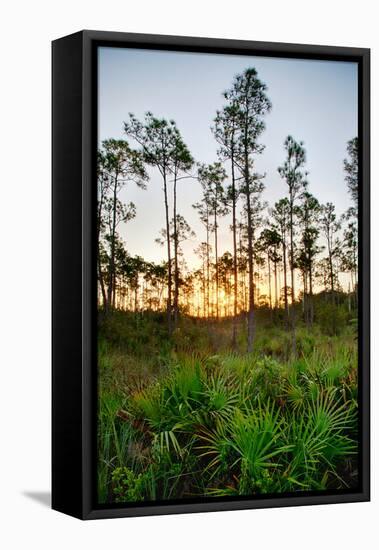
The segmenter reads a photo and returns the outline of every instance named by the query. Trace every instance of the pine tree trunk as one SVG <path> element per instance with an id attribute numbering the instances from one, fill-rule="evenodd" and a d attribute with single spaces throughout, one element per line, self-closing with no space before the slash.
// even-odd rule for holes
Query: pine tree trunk
<path id="1" fill-rule="evenodd" d="M 167 193 L 167 188 L 166 173 L 165 170 L 163 174 L 164 184 L 164 192 L 165 210 L 167 242 L 168 273 L 167 301 L 167 321 L 168 331 L 169 337 L 172 333 L 172 294 L 172 277 L 171 254 L 170 229 L 169 222 L 169 213 Z"/>
<path id="2" fill-rule="evenodd" d="M 293 224 L 293 201 L 291 198 L 290 205 L 290 257 L 291 281 L 291 321 L 292 343 L 292 352 L 295 356 L 296 352 L 296 346 L 295 323 L 295 291 L 294 268 L 294 247 Z"/>
<path id="3" fill-rule="evenodd" d="M 209 320 L 210 314 L 210 267 L 209 236 L 209 219 L 208 206 L 207 208 L 207 212 L 206 231 L 207 253 L 207 317 Z"/>
<path id="4" fill-rule="evenodd" d="M 110 257 L 108 277 L 108 287 L 107 306 L 111 307 L 113 303 L 113 285 L 114 281 L 115 259 L 115 244 L 116 222 L 116 215 L 117 195 L 117 191 L 118 179 L 116 174 L 115 178 L 113 194 L 113 213 L 112 217 L 111 240 L 111 244 Z"/>
<path id="5" fill-rule="evenodd" d="M 174 245 L 174 305 L 174 328 L 176 328 L 178 323 L 179 309 L 179 280 L 178 257 L 178 243 L 177 224 L 176 201 L 176 193 L 177 179 L 175 173 L 174 184 Z"/>
<path id="6" fill-rule="evenodd" d="M 238 289 L 238 285 L 237 248 L 236 221 L 236 194 L 235 183 L 234 160 L 234 156 L 232 151 L 231 160 L 232 182 L 232 212 L 233 234 L 233 266 L 234 288 L 233 320 L 232 346 L 235 350 L 237 341 L 237 319 Z"/>
<path id="7" fill-rule="evenodd" d="M 312 271 L 313 265 L 312 267 L 312 262 L 310 262 L 309 269 L 309 308 L 310 326 L 312 326 L 314 321 L 314 313 L 313 294 L 313 282 Z"/>
<path id="8" fill-rule="evenodd" d="M 287 257 L 286 249 L 285 236 L 283 233 L 283 239 L 282 243 L 283 251 L 283 265 L 284 287 L 284 299 L 285 305 L 286 319 L 286 323 L 288 329 L 289 317 L 289 308 L 288 304 L 287 285 Z"/>
<path id="9" fill-rule="evenodd" d="M 216 299 L 216 319 L 219 320 L 219 277 L 218 254 L 218 233 L 217 228 L 218 230 L 217 223 L 217 196 L 216 198 L 216 206 L 214 212 L 214 221 L 215 243 L 215 265 Z"/>
<path id="10" fill-rule="evenodd" d="M 332 253 L 331 238 L 329 234 L 327 241 L 328 245 L 328 252 L 329 264 L 330 274 L 331 292 L 332 304 L 334 305 L 335 301 L 334 284 L 334 275 L 333 264 Z"/>
<path id="11" fill-rule="evenodd" d="M 98 265 L 98 276 L 100 284 L 104 310 L 105 309 L 107 308 L 107 299 L 103 274 L 101 268 L 100 251 L 98 246 L 98 259 L 97 257 Z"/>
<path id="12" fill-rule="evenodd" d="M 277 261 L 275 261 L 274 266 L 274 270 L 275 288 L 275 309 L 279 308 L 278 307 L 278 289 L 277 272 Z"/>
<path id="13" fill-rule="evenodd" d="M 102 216 L 103 198 L 103 193 L 102 191 L 98 207 L 97 233 L 97 257 L 98 275 L 103 303 L 103 308 L 106 309 L 107 307 L 107 298 L 105 286 L 104 278 L 101 267 L 100 248 L 100 243 L 101 221 Z"/>
<path id="14" fill-rule="evenodd" d="M 245 173 L 246 187 L 247 214 L 248 220 L 248 259 L 249 281 L 249 288 L 248 319 L 247 348 L 248 353 L 252 352 L 253 348 L 254 334 L 254 271 L 253 252 L 252 217 L 251 212 L 249 172 L 248 163 L 247 165 L 248 159 L 246 159 Z"/>
<path id="15" fill-rule="evenodd" d="M 269 288 L 269 298 L 270 316 L 272 322 L 272 304 L 271 285 L 271 273 L 270 258 L 269 251 L 267 252 L 268 270 Z"/>

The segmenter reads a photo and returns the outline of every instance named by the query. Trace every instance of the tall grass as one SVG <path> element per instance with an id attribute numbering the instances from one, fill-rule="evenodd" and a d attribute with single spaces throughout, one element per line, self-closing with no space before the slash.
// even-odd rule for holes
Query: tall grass
<path id="1" fill-rule="evenodd" d="M 299 329 L 297 337 L 302 342 L 297 357 L 291 356 L 287 333 L 276 329 L 257 336 L 255 351 L 250 355 L 233 353 L 222 345 L 215 351 L 213 342 L 205 341 L 195 349 L 187 344 L 199 328 L 191 326 L 171 348 L 160 349 L 154 335 L 146 341 L 144 352 L 136 343 L 131 350 L 126 337 L 104 338 L 99 344 L 98 495 L 100 503 L 211 496 L 246 495 L 353 487 L 356 481 L 357 425 L 357 352 L 354 340 L 349 333 L 331 336 Z"/>

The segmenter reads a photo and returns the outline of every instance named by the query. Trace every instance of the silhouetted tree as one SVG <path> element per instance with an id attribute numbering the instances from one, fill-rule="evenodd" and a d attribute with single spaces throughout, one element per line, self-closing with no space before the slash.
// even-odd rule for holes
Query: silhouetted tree
<path id="1" fill-rule="evenodd" d="M 210 275 L 211 258 L 212 248 L 210 244 L 211 223 L 210 218 L 211 214 L 210 203 L 207 191 L 207 187 L 206 182 L 200 181 L 203 193 L 201 201 L 195 204 L 193 204 L 193 208 L 198 212 L 201 223 L 203 224 L 206 232 L 206 252 L 207 256 L 206 263 L 206 291 L 207 313 L 207 317 L 211 316 L 210 315 Z"/>
<path id="2" fill-rule="evenodd" d="M 243 73 L 236 76 L 230 89 L 225 94 L 225 99 L 237 110 L 236 119 L 238 126 L 238 147 L 240 159 L 239 170 L 243 178 L 240 190 L 244 197 L 247 218 L 248 246 L 249 296 L 247 351 L 251 352 L 253 348 L 254 332 L 254 277 L 253 240 L 252 197 L 258 195 L 262 177 L 254 171 L 254 157 L 262 153 L 265 147 L 257 141 L 265 128 L 263 117 L 272 107 L 266 93 L 267 87 L 259 78 L 255 68 L 248 68 Z"/>
<path id="3" fill-rule="evenodd" d="M 143 123 L 138 120 L 133 114 L 129 113 L 129 122 L 124 124 L 124 129 L 125 133 L 136 141 L 141 146 L 143 157 L 146 163 L 157 168 L 163 180 L 163 186 L 167 242 L 168 280 L 167 301 L 167 319 L 169 336 L 172 331 L 172 273 L 171 242 L 170 221 L 168 195 L 168 177 L 173 173 L 175 164 L 177 157 L 177 148 L 179 132 L 174 121 L 154 117 L 152 113 L 147 112 Z"/>
<path id="4" fill-rule="evenodd" d="M 182 215 L 177 214 L 175 220 L 173 218 L 170 223 L 170 240 L 176 242 L 175 253 L 175 281 L 177 296 L 176 308 L 179 309 L 179 290 L 181 282 L 179 264 L 178 260 L 181 253 L 180 244 L 189 239 L 193 239 L 196 235 Z M 166 229 L 162 229 L 159 236 L 156 240 L 157 243 L 163 246 L 168 241 Z"/>
<path id="5" fill-rule="evenodd" d="M 107 278 L 108 286 L 105 306 L 110 307 L 114 305 L 115 297 L 115 248 L 117 228 L 120 223 L 130 221 L 135 215 L 135 207 L 133 203 L 125 204 L 120 201 L 119 194 L 122 188 L 128 183 L 133 182 L 141 188 L 146 188 L 145 183 L 148 178 L 144 166 L 143 159 L 140 153 L 132 149 L 125 140 L 108 139 L 102 142 L 102 148 L 98 157 L 98 179 L 100 183 L 101 203 L 97 209 L 101 208 L 101 216 L 105 216 L 108 229 L 106 239 L 109 245 L 109 261 Z M 103 222 L 98 222 L 99 232 Z"/>
<path id="6" fill-rule="evenodd" d="M 284 147 L 287 155 L 284 164 L 278 168 L 279 175 L 285 180 L 288 187 L 289 213 L 290 252 L 291 289 L 291 317 L 292 339 L 292 345 L 293 353 L 296 352 L 295 323 L 295 251 L 294 228 L 294 211 L 297 198 L 306 187 L 307 183 L 305 178 L 307 174 L 303 169 L 306 161 L 306 157 L 305 150 L 303 146 L 303 142 L 298 142 L 291 136 L 287 136 L 284 143 Z"/>
<path id="7" fill-rule="evenodd" d="M 358 164 L 359 154 L 358 139 L 359 138 L 355 137 L 348 142 L 347 147 L 348 158 L 344 160 L 345 181 L 347 182 L 348 187 L 354 206 L 355 211 L 355 215 L 357 215 L 358 205 L 358 187 L 359 177 Z"/>
<path id="8" fill-rule="evenodd" d="M 193 166 L 194 160 L 188 148 L 184 142 L 177 128 L 174 128 L 174 135 L 175 145 L 172 152 L 172 159 L 173 163 L 172 168 L 174 189 L 173 190 L 173 221 L 174 229 L 173 233 L 174 253 L 174 297 L 173 301 L 174 319 L 174 326 L 177 326 L 179 311 L 179 261 L 178 257 L 179 251 L 179 242 L 177 222 L 180 220 L 177 210 L 177 183 L 180 178 L 180 174 L 185 173 Z"/>
<path id="9" fill-rule="evenodd" d="M 304 298 L 304 314 L 306 323 L 312 325 L 314 316 L 313 297 L 313 270 L 315 257 L 322 250 L 317 243 L 319 236 L 319 220 L 321 207 L 317 199 L 305 190 L 300 197 L 301 200 L 300 205 L 295 208 L 295 213 L 299 222 L 301 232 L 299 250 L 297 263 L 303 273 L 303 282 L 304 286 L 303 290 Z"/>
<path id="10" fill-rule="evenodd" d="M 236 211 L 239 194 L 239 190 L 237 184 L 237 173 L 238 161 L 241 153 L 240 149 L 241 143 L 239 139 L 239 118 L 240 112 L 238 106 L 234 97 L 225 92 L 222 96 L 227 100 L 227 104 L 219 111 L 217 111 L 212 130 L 216 140 L 221 145 L 218 153 L 222 161 L 228 160 L 230 162 L 231 174 L 231 183 L 227 191 L 227 198 L 231 205 L 232 217 L 233 251 L 233 277 L 234 309 L 232 335 L 232 347 L 236 348 L 237 326 L 238 296 L 238 269 L 237 246 L 237 232 Z"/>
<path id="11" fill-rule="evenodd" d="M 226 177 L 226 173 L 220 162 L 207 165 L 203 164 L 198 167 L 198 178 L 203 187 L 204 195 L 204 199 L 209 207 L 209 212 L 213 222 L 209 227 L 214 234 L 215 266 L 215 285 L 216 289 L 215 293 L 216 305 L 216 318 L 219 318 L 218 296 L 219 286 L 218 261 L 218 225 L 220 216 L 224 216 L 227 212 L 227 208 L 224 188 L 223 183 Z"/>
<path id="12" fill-rule="evenodd" d="M 353 204 L 344 215 L 343 220 L 348 224 L 344 231 L 344 242 L 342 250 L 341 267 L 343 271 L 350 272 L 351 276 L 351 282 L 352 290 L 355 295 L 355 303 L 357 304 L 358 263 L 358 205 L 359 191 L 358 187 L 359 181 L 359 145 L 358 138 L 356 137 L 348 142 L 347 147 L 348 158 L 344 160 L 345 180 L 347 184 Z"/>
<path id="13" fill-rule="evenodd" d="M 321 207 L 321 216 L 320 220 L 321 226 L 327 245 L 329 277 L 332 301 L 333 305 L 335 302 L 335 292 L 336 282 L 335 263 L 338 257 L 340 249 L 340 244 L 337 238 L 337 233 L 341 227 L 340 223 L 337 219 L 335 211 L 335 206 L 329 202 Z"/>
<path id="14" fill-rule="evenodd" d="M 269 298 L 270 312 L 272 309 L 272 300 L 271 277 L 271 262 L 274 266 L 274 274 L 275 296 L 275 308 L 278 308 L 278 292 L 277 271 L 277 267 L 280 260 L 279 251 L 279 247 L 281 243 L 281 238 L 277 230 L 269 226 L 264 229 L 260 235 L 261 247 L 262 251 L 264 251 L 266 255 L 268 269 L 269 293 Z"/>
<path id="15" fill-rule="evenodd" d="M 286 322 L 288 327 L 289 315 L 288 297 L 287 274 L 287 244 L 290 221 L 290 213 L 289 201 L 286 197 L 279 200 L 271 211 L 271 215 L 273 219 L 277 230 L 280 236 L 282 248 L 283 278 L 284 276 L 284 303 L 286 315 Z"/>

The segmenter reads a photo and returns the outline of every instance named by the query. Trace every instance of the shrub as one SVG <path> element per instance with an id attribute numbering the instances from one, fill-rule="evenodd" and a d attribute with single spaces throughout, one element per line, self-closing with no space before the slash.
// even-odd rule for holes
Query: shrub
<path id="1" fill-rule="evenodd" d="M 132 501 L 134 502 L 144 500 L 145 496 L 144 493 L 144 489 L 146 481 L 146 475 L 141 473 L 140 474 L 136 474 L 130 469 L 126 467 L 117 467 L 112 473 L 113 492 L 115 496 L 115 501 L 119 503 L 127 501 Z"/>
<path id="2" fill-rule="evenodd" d="M 349 315 L 348 311 L 343 308 L 333 304 L 329 303 L 325 303 L 323 304 L 319 304 L 316 310 L 316 318 L 317 322 L 320 327 L 321 331 L 325 334 L 332 336 L 341 334 L 348 325 L 349 321 Z"/>

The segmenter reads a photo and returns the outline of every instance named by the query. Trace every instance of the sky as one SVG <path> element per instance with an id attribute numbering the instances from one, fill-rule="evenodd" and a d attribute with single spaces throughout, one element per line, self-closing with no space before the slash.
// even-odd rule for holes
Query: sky
<path id="1" fill-rule="evenodd" d="M 322 203 L 329 201 L 335 204 L 338 215 L 342 214 L 351 204 L 344 179 L 343 160 L 346 156 L 346 143 L 358 133 L 358 72 L 357 63 L 213 54 L 159 51 L 124 48 L 101 47 L 98 56 L 98 143 L 108 138 L 127 139 L 123 132 L 123 122 L 127 120 L 130 112 L 142 120 L 146 111 L 151 111 L 156 117 L 174 119 L 185 141 L 196 161 L 210 163 L 217 161 L 217 144 L 210 129 L 217 110 L 223 106 L 222 92 L 230 88 L 234 77 L 249 67 L 255 67 L 259 77 L 268 87 L 267 94 L 272 103 L 272 110 L 265 118 L 266 128 L 260 139 L 266 150 L 256 160 L 257 171 L 266 174 L 263 197 L 270 205 L 287 194 L 287 186 L 276 170 L 285 160 L 284 141 L 289 133 L 298 141 L 303 141 L 306 150 L 309 190 Z M 125 202 L 135 202 L 137 217 L 119 230 L 130 254 L 143 256 L 146 260 L 159 262 L 165 258 L 165 249 L 154 241 L 165 224 L 162 181 L 156 170 L 149 169 L 150 180 L 145 191 L 131 183 L 122 190 L 120 197 Z M 190 268 L 198 266 L 199 261 L 193 251 L 205 238 L 204 230 L 192 205 L 201 199 L 201 184 L 194 179 L 184 179 L 178 182 L 178 213 L 182 214 L 195 232 L 197 237 L 183 244 L 184 255 Z M 219 237 L 220 253 L 233 249 L 229 215 L 220 221 Z"/>

